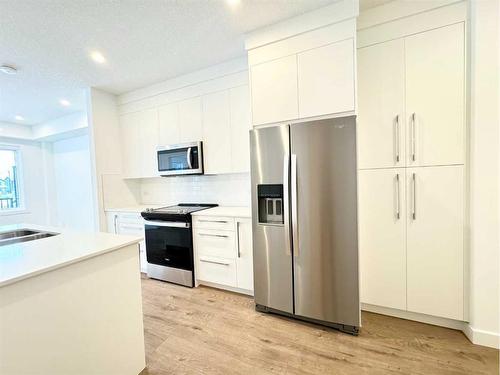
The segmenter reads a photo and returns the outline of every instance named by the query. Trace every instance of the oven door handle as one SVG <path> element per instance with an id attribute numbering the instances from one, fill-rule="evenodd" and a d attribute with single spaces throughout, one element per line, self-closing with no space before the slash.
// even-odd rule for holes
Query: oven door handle
<path id="1" fill-rule="evenodd" d="M 144 224 L 147 225 L 165 227 L 187 228 L 190 228 L 190 223 L 180 222 L 157 221 L 152 221 L 144 220 Z"/>

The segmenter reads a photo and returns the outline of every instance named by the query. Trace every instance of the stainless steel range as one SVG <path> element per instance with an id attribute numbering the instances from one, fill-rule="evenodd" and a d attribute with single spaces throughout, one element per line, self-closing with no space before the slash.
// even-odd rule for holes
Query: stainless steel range
<path id="1" fill-rule="evenodd" d="M 192 222 L 191 213 L 217 206 L 217 204 L 178 204 L 180 205 L 166 207 L 155 209 L 147 209 L 141 213 L 145 223 L 145 232 L 147 263 L 147 273 L 149 277 L 182 285 L 190 287 L 194 287 L 194 265 L 192 233 Z"/>

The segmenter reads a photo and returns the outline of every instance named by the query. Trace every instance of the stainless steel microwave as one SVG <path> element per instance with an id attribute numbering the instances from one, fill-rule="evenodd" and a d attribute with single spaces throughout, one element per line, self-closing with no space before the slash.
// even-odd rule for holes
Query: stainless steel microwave
<path id="1" fill-rule="evenodd" d="M 159 147 L 157 150 L 157 155 L 158 171 L 161 176 L 170 176 L 196 174 L 203 174 L 203 162 L 202 141 L 197 142 L 183 143 Z"/>

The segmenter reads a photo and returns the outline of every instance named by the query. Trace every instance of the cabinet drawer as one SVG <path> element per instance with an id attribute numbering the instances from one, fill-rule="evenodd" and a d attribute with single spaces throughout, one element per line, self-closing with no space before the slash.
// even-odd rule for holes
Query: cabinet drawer
<path id="1" fill-rule="evenodd" d="M 197 280 L 226 285 L 236 287 L 237 283 L 236 266 L 234 259 L 229 259 L 216 257 L 200 256 L 198 264 L 198 271 Z"/>
<path id="2" fill-rule="evenodd" d="M 122 222 L 119 222 L 117 226 L 118 232 L 119 234 L 130 235 L 134 235 L 144 237 L 144 227 L 142 224 Z"/>
<path id="3" fill-rule="evenodd" d="M 195 218 L 194 223 L 194 229 L 215 229 L 221 230 L 234 231 L 234 218 L 228 217 L 203 216 L 202 216 L 200 216 Z"/>
<path id="4" fill-rule="evenodd" d="M 195 238 L 196 250 L 199 255 L 213 256 L 234 259 L 236 256 L 235 241 L 234 232 L 229 231 L 225 231 L 205 229 L 199 229 L 195 230 Z"/>
<path id="5" fill-rule="evenodd" d="M 125 222 L 131 223 L 138 224 L 142 225 L 143 221 L 143 219 L 140 213 L 126 212 L 128 213 L 119 213 L 118 215 L 118 219 L 119 221 L 124 223 Z"/>

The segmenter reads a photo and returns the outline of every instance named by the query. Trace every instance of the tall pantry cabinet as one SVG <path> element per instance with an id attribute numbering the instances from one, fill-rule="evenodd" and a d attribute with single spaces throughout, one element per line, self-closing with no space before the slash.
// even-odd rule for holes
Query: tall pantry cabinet
<path id="1" fill-rule="evenodd" d="M 466 132 L 465 127 L 465 54 L 464 22 L 454 24 L 367 46 L 358 49 L 358 146 L 361 277 L 361 296 L 364 303 L 464 321 L 464 237 Z"/>

